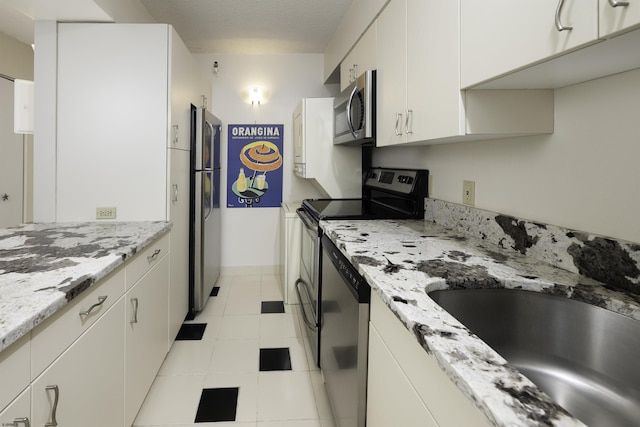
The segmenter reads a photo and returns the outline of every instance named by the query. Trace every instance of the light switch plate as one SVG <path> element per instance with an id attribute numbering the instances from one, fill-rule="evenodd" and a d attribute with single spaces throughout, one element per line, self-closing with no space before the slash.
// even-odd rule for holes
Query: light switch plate
<path id="1" fill-rule="evenodd" d="M 470 206 L 475 206 L 475 181 L 463 180 L 463 193 L 462 197 L 463 201 L 463 204 Z"/>

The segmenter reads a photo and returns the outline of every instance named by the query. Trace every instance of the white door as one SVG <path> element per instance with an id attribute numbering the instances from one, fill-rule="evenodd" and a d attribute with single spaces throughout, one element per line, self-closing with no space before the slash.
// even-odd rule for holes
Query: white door
<path id="1" fill-rule="evenodd" d="M 23 135 L 13 133 L 14 82 L 0 77 L 0 228 L 19 224 L 23 222 Z"/>

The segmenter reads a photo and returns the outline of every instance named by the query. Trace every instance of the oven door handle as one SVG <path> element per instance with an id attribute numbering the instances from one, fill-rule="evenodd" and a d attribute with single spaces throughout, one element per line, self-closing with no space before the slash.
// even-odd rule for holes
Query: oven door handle
<path id="1" fill-rule="evenodd" d="M 309 230 L 317 232 L 317 225 L 306 212 L 304 209 L 300 208 L 296 210 L 296 212 L 298 216 L 302 221 L 306 228 Z"/>
<path id="2" fill-rule="evenodd" d="M 310 330 L 318 330 L 317 324 L 316 324 L 308 320 L 307 314 L 304 307 L 305 307 L 300 290 L 300 285 L 304 286 L 305 295 L 306 293 L 307 300 L 311 302 L 311 299 L 308 290 L 307 284 L 301 278 L 296 281 L 295 286 L 296 291 L 298 300 L 300 304 L 300 308 L 304 322 Z"/>

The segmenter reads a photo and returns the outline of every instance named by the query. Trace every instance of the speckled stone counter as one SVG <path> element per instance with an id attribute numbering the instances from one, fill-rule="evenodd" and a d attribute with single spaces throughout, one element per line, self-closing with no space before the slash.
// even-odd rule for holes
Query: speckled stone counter
<path id="1" fill-rule="evenodd" d="M 592 278 L 554 266 L 548 259 L 552 257 L 568 264 L 570 257 L 562 255 L 567 252 L 584 253 L 597 238 L 537 224 L 538 229 L 559 233 L 556 239 L 537 237 L 527 230 L 528 225 L 515 219 L 485 212 L 445 204 L 428 209 L 427 221 L 321 221 L 322 229 L 365 278 L 428 353 L 436 359 L 440 367 L 467 397 L 474 402 L 492 424 L 505 427 L 528 426 L 574 426 L 585 425 L 570 415 L 486 344 L 427 296 L 428 291 L 442 289 L 485 288 L 512 288 L 551 293 L 590 303 L 640 320 L 640 304 L 637 296 L 613 290 Z M 606 240 L 618 254 L 624 253 L 630 260 L 627 264 L 635 265 L 640 246 Z M 537 249 L 544 259 L 524 253 L 534 245 L 526 242 L 541 243 Z M 433 222 L 439 219 L 446 223 L 447 228 Z M 577 241 L 583 244 L 579 247 L 571 246 Z M 562 248 L 553 246 L 559 241 Z"/>
<path id="2" fill-rule="evenodd" d="M 132 256 L 169 231 L 171 227 L 170 222 L 112 222 L 108 223 L 40 223 L 0 229 L 0 352 L 102 278 L 125 262 Z"/>

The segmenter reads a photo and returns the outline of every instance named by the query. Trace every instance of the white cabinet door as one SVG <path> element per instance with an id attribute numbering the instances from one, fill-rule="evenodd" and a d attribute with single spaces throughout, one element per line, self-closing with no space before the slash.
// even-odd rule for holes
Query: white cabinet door
<path id="1" fill-rule="evenodd" d="M 170 218 L 173 223 L 170 236 L 171 258 L 169 297 L 169 338 L 172 343 L 189 310 L 189 232 L 190 222 L 189 217 L 190 159 L 190 151 L 170 149 L 169 154 L 171 171 L 170 175 L 171 179 L 169 201 L 170 199 Z"/>
<path id="2" fill-rule="evenodd" d="M 459 6 L 457 1 L 421 0 L 407 0 L 407 110 L 408 118 L 405 130 L 408 142 L 428 140 L 455 136 L 464 134 L 464 113 L 459 81 Z"/>
<path id="3" fill-rule="evenodd" d="M 388 146 L 406 142 L 406 136 L 403 130 L 405 125 L 407 98 L 407 35 L 405 27 L 407 6 L 406 0 L 392 0 L 381 13 L 377 22 L 377 59 L 378 63 L 377 76 L 377 112 L 376 117 L 377 123 L 376 146 Z"/>
<path id="4" fill-rule="evenodd" d="M 169 130 L 168 147 L 190 150 L 190 107 L 192 96 L 192 83 L 191 79 L 193 62 L 191 54 L 174 29 L 172 28 L 170 34 L 171 38 L 170 47 L 171 58 L 170 67 L 170 95 L 171 115 L 170 119 L 171 127 Z"/>
<path id="5" fill-rule="evenodd" d="M 29 386 L 3 410 L 0 413 L 0 425 L 5 426 L 26 427 L 30 425 L 31 417 L 31 388 Z"/>
<path id="6" fill-rule="evenodd" d="M 26 334 L 0 353 L 0 377 L 1 381 L 0 392 L 0 410 L 6 406 L 23 390 L 30 384 L 30 359 L 31 349 L 30 334 Z"/>
<path id="7" fill-rule="evenodd" d="M 59 426 L 113 427 L 122 425 L 124 417 L 124 400 L 122 394 L 124 387 L 124 331 L 122 324 L 125 313 L 124 300 L 122 298 L 113 306 L 83 335 L 72 345 L 46 370 L 32 384 L 32 426 L 43 426 L 50 421 L 54 413 Z M 54 407 L 56 393 L 58 393 L 57 406 Z M 52 388 L 57 386 L 57 391 Z"/>
<path id="8" fill-rule="evenodd" d="M 367 427 L 376 427 L 400 426 L 407 427 L 439 427 L 431 414 L 414 389 L 412 385 L 398 364 L 373 325 L 369 327 L 369 350 L 367 400 Z"/>
<path id="9" fill-rule="evenodd" d="M 556 30 L 556 11 L 558 10 L 559 0 L 483 0 L 461 0 L 461 87 L 466 88 L 532 64 L 540 62 L 567 51 L 596 42 L 598 37 L 597 0 L 564 0 L 558 19 L 563 26 L 572 27 L 571 30 L 560 31 Z"/>
<path id="10" fill-rule="evenodd" d="M 636 28 L 640 25 L 640 0 L 599 0 L 599 34 L 600 38 L 606 38 L 621 32 L 627 31 Z"/>
<path id="11" fill-rule="evenodd" d="M 367 30 L 353 48 L 353 50 L 345 57 L 340 66 L 340 80 L 341 90 L 343 90 L 358 77 L 367 70 L 372 70 L 376 69 L 377 63 L 376 45 L 377 41 L 377 25 L 375 21 Z"/>
<path id="12" fill-rule="evenodd" d="M 156 375 L 168 351 L 168 295 L 169 257 L 165 256 L 125 295 L 126 313 L 125 327 L 126 331 L 125 358 L 125 384 L 124 388 L 125 396 L 125 426 L 130 426 L 133 422 Z"/>

